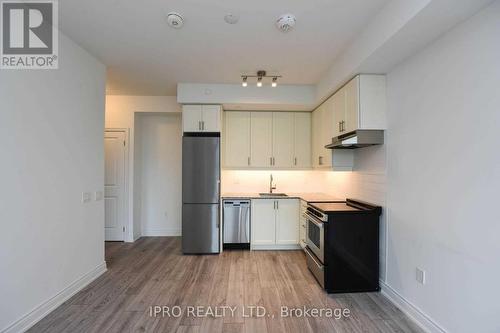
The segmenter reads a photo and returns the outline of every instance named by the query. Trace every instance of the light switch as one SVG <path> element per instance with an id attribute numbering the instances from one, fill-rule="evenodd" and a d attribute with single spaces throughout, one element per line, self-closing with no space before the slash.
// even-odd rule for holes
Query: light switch
<path id="1" fill-rule="evenodd" d="M 97 191 L 94 193 L 94 197 L 95 201 L 101 201 L 103 198 L 103 191 Z"/>
<path id="2" fill-rule="evenodd" d="M 88 192 L 82 192 L 82 203 L 87 203 L 91 201 L 91 194 Z"/>

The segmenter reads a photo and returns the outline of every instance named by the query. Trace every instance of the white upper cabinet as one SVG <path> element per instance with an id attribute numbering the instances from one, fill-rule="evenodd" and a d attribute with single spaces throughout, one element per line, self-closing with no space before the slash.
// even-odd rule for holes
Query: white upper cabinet
<path id="1" fill-rule="evenodd" d="M 250 112 L 242 112 L 236 111 L 234 112 L 225 112 L 224 139 L 224 163 L 226 167 L 239 168 L 250 166 Z"/>
<path id="2" fill-rule="evenodd" d="M 360 78 L 357 76 L 344 86 L 342 90 L 343 92 L 345 103 L 345 111 L 343 120 L 344 120 L 343 125 L 341 122 L 342 133 L 354 131 L 360 127 L 359 120 L 359 84 Z"/>
<path id="3" fill-rule="evenodd" d="M 345 120 L 346 108 L 345 91 L 342 89 L 331 97 L 330 99 L 332 106 L 332 122 L 333 126 L 332 131 L 332 137 L 328 138 L 328 143 L 330 143 L 331 139 L 342 134 L 343 128 L 342 129 L 344 118 Z"/>
<path id="4" fill-rule="evenodd" d="M 326 144 L 330 143 L 333 133 L 333 104 L 331 100 L 327 100 L 316 109 L 313 111 L 312 137 L 313 143 L 313 168 L 322 168 L 331 166 L 331 150 L 324 147 Z"/>
<path id="5" fill-rule="evenodd" d="M 312 165 L 314 169 L 320 167 L 320 159 L 321 161 L 320 155 L 322 150 L 321 139 L 321 115 L 323 107 L 323 104 L 322 104 L 312 112 L 311 119 L 312 119 L 311 123 L 312 131 L 311 140 L 312 146 L 311 151 L 312 149 Z"/>
<path id="6" fill-rule="evenodd" d="M 302 169 L 311 168 L 311 112 L 274 112 L 226 111 L 225 115 L 224 138 L 224 168 L 257 168 Z"/>
<path id="7" fill-rule="evenodd" d="M 386 129 L 386 80 L 384 75 L 374 75 L 362 74 L 355 77 L 328 99 L 313 112 L 312 130 L 313 136 L 313 167 L 318 168 L 327 166 L 339 170 L 349 170 L 352 166 L 352 152 L 333 150 L 333 156 L 332 151 L 323 147 L 330 143 L 332 138 L 360 129 L 375 129 L 382 130 Z"/>
<path id="8" fill-rule="evenodd" d="M 272 167 L 273 165 L 272 143 L 273 133 L 273 112 L 251 112 L 251 141 L 251 156 L 250 162 L 252 167 Z"/>
<path id="9" fill-rule="evenodd" d="M 386 79 L 385 75 L 358 75 L 358 102 L 357 106 L 358 120 L 357 128 L 362 129 L 374 129 L 383 130 L 387 129 L 386 118 L 387 103 L 386 94 Z"/>
<path id="10" fill-rule="evenodd" d="M 183 132 L 201 132 L 202 110 L 202 105 L 183 105 L 182 110 L 182 114 Z"/>
<path id="11" fill-rule="evenodd" d="M 202 130 L 205 132 L 221 132 L 221 107 L 218 105 L 202 105 Z"/>
<path id="12" fill-rule="evenodd" d="M 360 129 L 376 129 L 381 130 L 386 129 L 386 81 L 384 75 L 358 75 L 351 80 L 331 97 L 336 105 L 334 119 L 334 136 L 345 134 Z"/>
<path id="13" fill-rule="evenodd" d="M 287 112 L 273 112 L 273 135 L 272 166 L 280 168 L 291 168 L 294 163 L 294 118 L 293 113 Z"/>
<path id="14" fill-rule="evenodd" d="M 294 115 L 294 153 L 293 166 L 296 168 L 311 168 L 311 113 L 297 112 Z"/>
<path id="15" fill-rule="evenodd" d="M 332 151 L 324 146 L 331 142 L 333 131 L 334 116 L 333 109 L 333 102 L 330 98 L 330 100 L 325 101 L 323 111 L 321 114 L 321 128 L 320 132 L 321 137 L 320 158 L 320 167 L 331 167 L 332 163 Z"/>
<path id="16" fill-rule="evenodd" d="M 221 128 L 221 107 L 218 105 L 183 105 L 182 115 L 183 131 L 186 132 L 220 132 Z"/>

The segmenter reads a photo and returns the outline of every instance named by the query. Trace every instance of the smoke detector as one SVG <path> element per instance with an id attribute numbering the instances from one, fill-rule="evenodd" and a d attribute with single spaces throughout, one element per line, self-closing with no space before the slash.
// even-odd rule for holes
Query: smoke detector
<path id="1" fill-rule="evenodd" d="M 293 29 L 294 25 L 295 27 L 296 20 L 295 16 L 292 14 L 284 14 L 279 17 L 276 22 L 276 27 L 283 32 L 287 32 Z"/>
<path id="2" fill-rule="evenodd" d="M 167 22 L 169 26 L 176 29 L 180 29 L 183 25 L 183 17 L 178 13 L 175 12 L 171 12 L 167 14 Z"/>
<path id="3" fill-rule="evenodd" d="M 230 13 L 229 13 L 224 16 L 224 18 L 225 22 L 229 24 L 236 24 L 239 20 L 239 15 Z"/>

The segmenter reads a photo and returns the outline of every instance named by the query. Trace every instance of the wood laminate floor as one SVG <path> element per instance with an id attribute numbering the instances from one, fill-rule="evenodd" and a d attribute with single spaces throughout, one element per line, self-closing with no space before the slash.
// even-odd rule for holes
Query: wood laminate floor
<path id="1" fill-rule="evenodd" d="M 179 237 L 144 237 L 134 243 L 106 243 L 106 257 L 108 271 L 70 299 L 30 329 L 30 332 L 238 332 L 272 333 L 277 332 L 420 332 L 422 331 L 380 293 L 325 294 L 307 269 L 303 251 L 226 251 L 219 255 L 185 256 L 181 254 Z M 349 309 L 350 315 L 341 319 L 330 317 L 325 312 L 323 317 L 280 317 L 280 306 L 291 308 Z M 202 311 L 220 309 L 215 315 L 220 315 L 224 306 L 237 308 L 233 317 L 228 307 L 225 316 L 195 317 L 187 311 L 195 306 L 203 306 Z M 150 316 L 150 306 L 164 306 L 181 310 L 182 316 Z M 267 311 L 264 317 L 244 317 L 251 312 L 249 306 L 260 306 Z"/>

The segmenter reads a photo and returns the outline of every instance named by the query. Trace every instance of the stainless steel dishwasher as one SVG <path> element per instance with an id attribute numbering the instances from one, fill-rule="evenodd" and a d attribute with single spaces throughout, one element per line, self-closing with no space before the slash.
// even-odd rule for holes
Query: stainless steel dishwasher
<path id="1" fill-rule="evenodd" d="M 228 249 L 232 248 L 249 249 L 250 247 L 250 200 L 224 200 L 223 205 L 223 248 Z"/>

